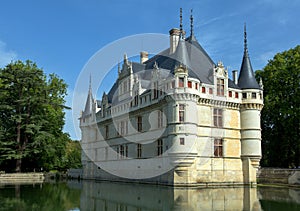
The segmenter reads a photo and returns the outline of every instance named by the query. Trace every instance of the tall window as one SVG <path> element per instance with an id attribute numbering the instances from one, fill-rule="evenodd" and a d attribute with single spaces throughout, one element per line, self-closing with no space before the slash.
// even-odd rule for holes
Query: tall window
<path id="1" fill-rule="evenodd" d="M 124 146 L 122 145 L 120 145 L 120 158 L 123 159 L 124 157 Z"/>
<path id="2" fill-rule="evenodd" d="M 218 77 L 217 82 L 217 95 L 220 96 L 224 96 L 224 90 L 225 88 L 224 79 L 219 79 Z"/>
<path id="3" fill-rule="evenodd" d="M 127 92 L 127 81 L 126 81 L 122 84 L 124 84 L 124 92 Z"/>
<path id="4" fill-rule="evenodd" d="M 180 77 L 179 79 L 179 83 L 178 86 L 180 87 L 184 87 L 184 78 Z"/>
<path id="5" fill-rule="evenodd" d="M 222 127 L 223 125 L 223 110 L 221 109 L 216 108 L 213 110 L 213 114 L 214 126 L 218 127 Z"/>
<path id="6" fill-rule="evenodd" d="M 179 122 L 184 122 L 185 120 L 185 105 L 183 104 L 179 104 Z"/>
<path id="7" fill-rule="evenodd" d="M 198 83 L 195 83 L 195 89 L 199 90 L 198 89 Z"/>
<path id="8" fill-rule="evenodd" d="M 127 143 L 124 147 L 125 151 L 125 156 L 128 157 L 128 147 Z"/>
<path id="9" fill-rule="evenodd" d="M 157 81 L 153 83 L 153 90 L 154 88 L 153 93 L 154 91 L 153 95 L 154 93 L 153 97 L 154 99 L 158 98 L 158 92 L 159 94 L 158 86 L 158 82 Z"/>
<path id="10" fill-rule="evenodd" d="M 158 128 L 164 127 L 163 126 L 163 113 L 160 109 L 158 112 Z"/>
<path id="11" fill-rule="evenodd" d="M 180 138 L 180 145 L 185 145 L 185 139 L 184 138 Z"/>
<path id="12" fill-rule="evenodd" d="M 192 88 L 192 81 L 188 81 L 188 88 Z"/>
<path id="13" fill-rule="evenodd" d="M 124 145 L 120 145 L 120 158 L 123 159 L 127 157 L 128 157 L 128 145 L 126 144 Z"/>
<path id="14" fill-rule="evenodd" d="M 105 160 L 108 160 L 108 147 L 105 147 Z"/>
<path id="15" fill-rule="evenodd" d="M 107 124 L 105 127 L 105 139 L 108 139 L 109 137 L 109 126 Z"/>
<path id="16" fill-rule="evenodd" d="M 142 132 L 143 125 L 142 124 L 142 116 L 138 116 L 137 119 L 137 130 L 140 132 Z"/>
<path id="17" fill-rule="evenodd" d="M 120 155 L 120 147 L 118 146 L 116 146 L 117 155 L 117 159 L 119 159 Z"/>
<path id="18" fill-rule="evenodd" d="M 120 121 L 118 124 L 118 128 L 119 126 L 117 133 L 118 131 L 118 135 L 127 135 L 128 133 L 128 123 L 125 119 L 124 121 Z"/>
<path id="19" fill-rule="evenodd" d="M 160 140 L 157 140 L 157 154 L 158 156 L 162 155 L 163 151 L 163 143 L 162 139 L 158 139 Z"/>
<path id="20" fill-rule="evenodd" d="M 134 106 L 137 106 L 138 104 L 138 100 L 139 96 L 138 91 L 133 92 L 135 93 L 134 98 Z"/>
<path id="21" fill-rule="evenodd" d="M 214 142 L 214 156 L 217 157 L 223 157 L 223 140 L 221 139 L 215 139 Z"/>
<path id="22" fill-rule="evenodd" d="M 142 145 L 141 144 L 137 144 L 137 158 L 141 158 L 142 156 Z"/>

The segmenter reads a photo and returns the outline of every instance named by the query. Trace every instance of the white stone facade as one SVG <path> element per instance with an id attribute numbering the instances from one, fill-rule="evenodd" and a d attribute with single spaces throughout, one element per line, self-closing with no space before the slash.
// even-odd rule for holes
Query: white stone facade
<path id="1" fill-rule="evenodd" d="M 90 89 L 85 110 L 80 118 L 80 127 L 82 132 L 83 162 L 83 177 L 93 179 L 144 182 L 172 185 L 233 185 L 256 184 L 256 173 L 261 156 L 261 137 L 260 114 L 263 104 L 263 94 L 262 89 L 257 87 L 241 88 L 237 81 L 229 79 L 227 70 L 221 62 L 213 63 L 192 34 L 189 38 L 183 39 L 178 29 L 172 29 L 170 33 L 170 48 L 165 51 L 168 58 L 160 59 L 160 55 L 149 59 L 144 56 L 148 54 L 143 52 L 140 64 L 128 60 L 125 55 L 122 68 L 119 68 L 118 78 L 109 94 L 103 94 L 101 102 L 94 100 Z M 194 62 L 193 48 L 200 52 L 195 53 L 202 58 Z M 176 61 L 173 66 L 163 65 L 171 61 Z M 249 59 L 247 53 L 245 48 L 244 59 Z M 240 71 L 245 71 L 243 66 L 244 60 Z"/>

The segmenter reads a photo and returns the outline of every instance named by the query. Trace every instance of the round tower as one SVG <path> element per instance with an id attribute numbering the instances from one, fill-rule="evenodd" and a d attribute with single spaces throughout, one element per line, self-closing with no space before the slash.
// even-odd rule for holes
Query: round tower
<path id="1" fill-rule="evenodd" d="M 244 54 L 239 77 L 238 81 L 238 85 L 242 90 L 242 100 L 240 110 L 241 134 L 241 156 L 243 164 L 244 178 L 244 183 L 256 183 L 256 170 L 258 169 L 260 160 L 262 155 L 261 152 L 261 112 L 263 105 L 263 94 L 262 87 L 256 81 L 248 53 L 247 42 L 246 26 L 245 25 L 244 34 Z"/>

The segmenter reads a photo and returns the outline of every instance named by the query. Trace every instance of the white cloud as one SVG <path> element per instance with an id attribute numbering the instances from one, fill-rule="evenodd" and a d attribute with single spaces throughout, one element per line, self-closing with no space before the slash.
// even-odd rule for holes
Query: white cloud
<path id="1" fill-rule="evenodd" d="M 4 67 L 5 66 L 13 60 L 15 60 L 17 58 L 17 54 L 14 52 L 10 50 L 7 50 L 6 47 L 6 43 L 4 43 L 4 42 L 0 40 L 0 67 Z"/>

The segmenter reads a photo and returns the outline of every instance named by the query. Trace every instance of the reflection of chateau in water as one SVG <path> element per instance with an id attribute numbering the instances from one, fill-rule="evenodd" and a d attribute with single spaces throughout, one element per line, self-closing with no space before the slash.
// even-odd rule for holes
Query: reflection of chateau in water
<path id="1" fill-rule="evenodd" d="M 259 201 L 257 197 L 257 188 L 196 188 L 192 188 L 188 189 L 184 188 L 177 188 L 148 185 L 135 184 L 100 182 L 102 183 L 87 182 L 83 182 L 80 207 L 81 210 L 100 210 L 107 211 L 114 210 L 123 211 L 166 210 L 164 211 L 175 210 L 193 211 L 204 210 L 261 210 Z"/>
<path id="2" fill-rule="evenodd" d="M 141 52 L 141 63 L 129 61 L 125 55 L 123 63 L 119 68 L 117 81 L 113 85 L 108 94 L 104 93 L 101 101 L 94 100 L 90 87 L 85 108 L 80 118 L 80 126 L 82 133 L 81 142 L 85 155 L 82 160 L 84 178 L 108 180 L 123 180 L 119 177 L 134 179 L 148 179 L 144 181 L 158 184 L 179 185 L 236 185 L 256 183 L 256 173 L 261 156 L 261 137 L 260 114 L 263 104 L 262 84 L 257 83 L 252 69 L 248 53 L 246 31 L 244 41 L 244 53 L 239 78 L 236 70 L 233 74 L 233 79 L 229 78 L 228 71 L 221 62 L 214 63 L 195 37 L 193 31 L 193 19 L 191 15 L 191 34 L 186 38 L 182 27 L 170 30 L 170 47 L 149 59 L 147 53 Z"/>

